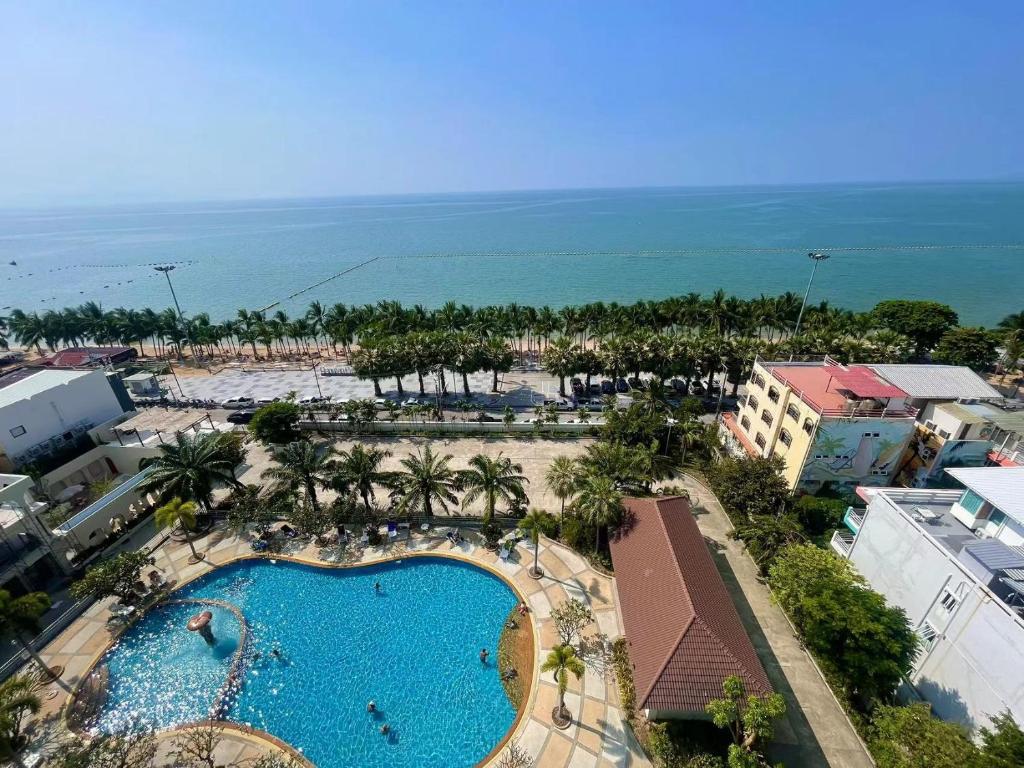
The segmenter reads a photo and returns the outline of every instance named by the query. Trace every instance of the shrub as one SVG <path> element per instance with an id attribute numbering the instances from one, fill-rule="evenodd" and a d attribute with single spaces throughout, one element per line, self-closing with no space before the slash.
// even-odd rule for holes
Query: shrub
<path id="1" fill-rule="evenodd" d="M 796 500 L 794 507 L 795 515 L 800 524 L 807 533 L 814 536 L 821 535 L 841 526 L 844 514 L 848 505 L 840 499 L 805 495 Z"/>
<path id="2" fill-rule="evenodd" d="M 297 404 L 283 401 L 269 404 L 258 409 L 254 414 L 248 426 L 249 430 L 257 440 L 265 444 L 287 444 L 301 439 L 301 432 L 298 427 L 301 410 Z"/>
<path id="3" fill-rule="evenodd" d="M 581 520 L 574 517 L 566 517 L 562 527 L 562 539 L 570 548 L 578 550 L 585 543 L 589 543 L 593 538 L 593 531 Z"/>
<path id="4" fill-rule="evenodd" d="M 933 717 L 927 704 L 914 704 L 909 706 L 880 706 L 875 709 L 868 732 L 868 744 L 878 768 L 915 768 L 920 765 L 932 768 L 979 768 L 983 765 L 977 748 L 960 725 L 944 722 Z"/>

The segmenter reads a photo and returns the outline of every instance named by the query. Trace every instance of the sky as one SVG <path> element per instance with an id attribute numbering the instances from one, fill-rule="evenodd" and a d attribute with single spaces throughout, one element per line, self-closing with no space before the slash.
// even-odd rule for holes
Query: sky
<path id="1" fill-rule="evenodd" d="M 298 2 L 224 1 L 71 2 L 0 0 L 0 206 L 262 198 L 487 190 L 1024 178 L 1024 6 L 1019 0 L 837 3 L 825 0 L 728 2 L 567 0 Z"/>

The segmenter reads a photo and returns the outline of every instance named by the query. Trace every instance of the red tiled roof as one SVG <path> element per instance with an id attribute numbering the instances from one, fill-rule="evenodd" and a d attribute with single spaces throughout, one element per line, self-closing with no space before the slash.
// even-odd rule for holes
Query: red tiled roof
<path id="1" fill-rule="evenodd" d="M 908 394 L 898 387 L 885 380 L 871 369 L 865 366 L 851 366 L 844 370 L 835 366 L 829 368 L 834 378 L 841 386 L 860 398 L 907 398 Z"/>
<path id="2" fill-rule="evenodd" d="M 762 455 L 762 451 L 758 450 L 736 421 L 735 415 L 731 412 L 724 412 L 721 417 L 724 424 L 744 448 L 749 455 L 753 457 L 757 457 Z"/>
<path id="3" fill-rule="evenodd" d="M 47 358 L 40 359 L 36 364 L 57 367 L 76 367 L 105 362 L 109 359 L 119 363 L 121 358 L 134 357 L 135 349 L 128 347 L 116 346 L 114 347 L 80 347 L 64 349 Z"/>
<path id="4" fill-rule="evenodd" d="M 772 692 L 770 684 L 684 497 L 626 499 L 627 521 L 620 533 L 610 541 L 620 607 L 634 673 L 639 708 L 702 713 L 709 700 L 722 697 L 722 682 L 731 675 L 742 677 L 747 693 L 761 695 Z"/>

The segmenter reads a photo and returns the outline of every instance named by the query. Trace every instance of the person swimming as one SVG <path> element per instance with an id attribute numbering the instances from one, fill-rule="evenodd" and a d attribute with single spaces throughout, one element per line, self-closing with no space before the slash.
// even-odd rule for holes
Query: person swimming
<path id="1" fill-rule="evenodd" d="M 280 650 L 276 647 L 271 650 L 270 655 L 272 657 L 276 659 L 280 659 L 282 655 Z"/>
<path id="2" fill-rule="evenodd" d="M 379 593 L 382 591 L 382 587 L 381 582 L 377 581 L 374 586 L 374 588 L 375 592 Z"/>
<path id="3" fill-rule="evenodd" d="M 374 700 L 370 700 L 367 704 L 366 708 L 367 712 L 372 713 L 376 712 L 377 707 Z"/>
<path id="4" fill-rule="evenodd" d="M 383 735 L 388 735 L 390 731 L 390 726 L 386 723 L 380 727 L 380 733 Z"/>
<path id="5" fill-rule="evenodd" d="M 487 649 L 483 648 L 480 652 L 479 656 L 481 663 L 486 664 L 488 660 L 489 653 Z"/>

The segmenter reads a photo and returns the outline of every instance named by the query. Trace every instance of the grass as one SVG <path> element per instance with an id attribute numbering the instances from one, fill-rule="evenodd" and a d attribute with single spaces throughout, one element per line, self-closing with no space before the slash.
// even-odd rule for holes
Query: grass
<path id="1" fill-rule="evenodd" d="M 518 606 L 510 612 L 500 636 L 498 648 L 498 668 L 500 674 L 510 668 L 516 670 L 516 676 L 501 680 L 506 694 L 517 713 L 525 705 L 531 682 L 528 674 L 532 668 L 534 654 L 532 626 L 529 618 L 520 616 Z"/>

